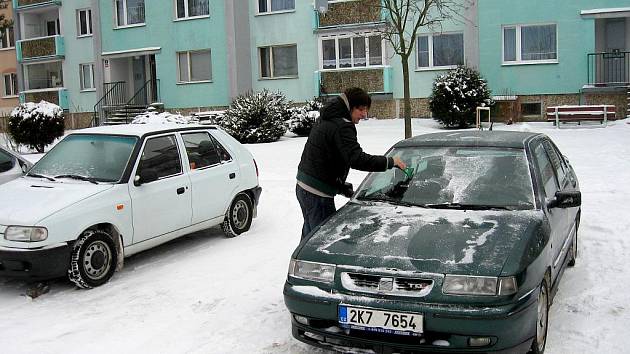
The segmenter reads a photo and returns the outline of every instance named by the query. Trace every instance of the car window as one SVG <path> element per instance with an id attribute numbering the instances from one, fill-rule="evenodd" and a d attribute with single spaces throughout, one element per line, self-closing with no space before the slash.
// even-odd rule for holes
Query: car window
<path id="1" fill-rule="evenodd" d="M 564 187 L 565 184 L 566 168 L 564 165 L 562 157 L 559 154 L 556 149 L 549 141 L 546 141 L 543 143 L 556 173 L 558 180 L 560 186 Z"/>
<path id="2" fill-rule="evenodd" d="M 559 189 L 555 174 L 553 165 L 546 152 L 542 145 L 538 144 L 534 149 L 534 153 L 541 176 L 543 188 L 547 197 L 551 197 L 555 195 L 555 192 Z"/>
<path id="3" fill-rule="evenodd" d="M 220 156 L 214 143 L 213 140 L 207 132 L 198 132 L 194 133 L 181 134 L 183 139 L 191 169 L 198 169 L 214 165 L 220 163 Z"/>
<path id="4" fill-rule="evenodd" d="M 229 153 L 224 147 L 221 143 L 219 143 L 217 139 L 213 136 L 211 136 L 211 137 L 217 148 L 217 153 L 218 151 L 221 161 L 224 162 L 231 161 L 232 159 L 231 155 Z"/>
<path id="5" fill-rule="evenodd" d="M 167 135 L 169 136 L 164 136 L 148 139 L 143 150 L 139 164 L 138 171 L 142 171 L 144 169 L 154 169 L 157 173 L 158 178 L 162 178 L 175 175 L 182 173 L 182 166 L 176 140 L 174 135 Z"/>
<path id="6" fill-rule="evenodd" d="M 10 170 L 14 167 L 15 163 L 15 158 L 9 154 L 1 150 L 0 151 L 0 173 L 5 172 Z"/>

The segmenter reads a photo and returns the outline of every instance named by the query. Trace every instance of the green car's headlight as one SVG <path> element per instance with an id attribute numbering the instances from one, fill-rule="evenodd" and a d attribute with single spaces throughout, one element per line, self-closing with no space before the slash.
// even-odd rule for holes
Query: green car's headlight
<path id="1" fill-rule="evenodd" d="M 331 284 L 334 279 L 335 269 L 335 265 L 297 260 L 293 259 L 290 262 L 288 275 L 291 277 Z"/>
<path id="2" fill-rule="evenodd" d="M 36 227 L 14 226 L 9 226 L 5 231 L 4 238 L 9 241 L 28 242 L 36 242 L 46 240 L 48 236 L 48 232 L 46 228 L 42 227 Z"/>
<path id="3" fill-rule="evenodd" d="M 514 277 L 498 277 L 471 276 L 453 275 L 446 275 L 444 281 L 442 288 L 444 294 L 459 295 L 491 296 L 502 295 L 511 295 L 517 292 L 518 288 Z"/>

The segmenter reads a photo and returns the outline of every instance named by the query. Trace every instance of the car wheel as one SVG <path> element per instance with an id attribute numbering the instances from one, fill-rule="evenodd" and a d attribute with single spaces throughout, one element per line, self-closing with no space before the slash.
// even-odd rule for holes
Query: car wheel
<path id="1" fill-rule="evenodd" d="M 541 284 L 537 302 L 536 334 L 530 352 L 534 354 L 540 354 L 544 353 L 546 343 L 548 327 L 549 303 L 549 295 L 546 277 Z"/>
<path id="2" fill-rule="evenodd" d="M 233 200 L 225 216 L 225 218 L 221 226 L 224 232 L 227 237 L 234 237 L 248 231 L 251 225 L 253 214 L 253 206 L 250 197 L 244 193 L 240 193 Z"/>
<path id="3" fill-rule="evenodd" d="M 570 257 L 571 257 L 568 263 L 566 264 L 571 267 L 575 266 L 578 253 L 578 235 L 579 219 L 577 219 L 575 225 L 575 229 L 574 229 L 572 245 L 570 251 Z"/>
<path id="4" fill-rule="evenodd" d="M 72 250 L 70 267 L 68 271 L 68 278 L 80 288 L 90 288 L 97 287 L 107 282 L 112 276 L 115 270 L 117 262 L 117 252 L 112 238 L 107 232 L 100 230 L 88 230 L 83 233 L 75 243 Z"/>

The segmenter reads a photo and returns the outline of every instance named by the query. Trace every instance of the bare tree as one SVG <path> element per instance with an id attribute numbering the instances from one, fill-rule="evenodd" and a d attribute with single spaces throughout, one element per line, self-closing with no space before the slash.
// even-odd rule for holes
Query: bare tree
<path id="1" fill-rule="evenodd" d="M 462 13 L 468 0 L 382 0 L 379 7 L 386 13 L 386 27 L 382 31 L 382 35 L 391 45 L 396 55 L 401 57 L 403 76 L 404 106 L 405 132 L 405 139 L 412 136 L 411 122 L 410 81 L 409 61 L 412 56 L 416 36 L 419 30 L 424 27 L 433 28 L 440 28 L 441 23 L 446 20 L 453 20 L 463 22 L 464 17 Z"/>
<path id="2" fill-rule="evenodd" d="M 13 21 L 9 19 L 6 19 L 5 15 L 4 14 L 0 14 L 0 36 L 3 36 L 6 29 L 12 26 L 13 25 Z M 9 8 L 10 0 L 0 0 L 0 10 L 3 10 Z"/>

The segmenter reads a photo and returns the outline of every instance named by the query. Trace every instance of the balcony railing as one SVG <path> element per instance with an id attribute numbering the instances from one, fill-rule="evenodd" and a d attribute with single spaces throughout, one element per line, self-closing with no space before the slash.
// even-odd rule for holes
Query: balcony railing
<path id="1" fill-rule="evenodd" d="M 392 66 L 378 67 L 357 69 L 345 70 L 327 70 L 315 72 L 314 82 L 316 95 L 328 95 L 339 94 L 349 87 L 362 87 L 370 93 L 388 94 L 393 92 L 392 83 Z"/>
<path id="2" fill-rule="evenodd" d="M 381 22 L 384 16 L 383 11 L 380 5 L 380 0 L 365 0 L 361 1 L 352 1 L 333 3 L 328 4 L 328 10 L 324 13 L 315 12 L 314 25 L 315 29 L 320 28 L 343 26 L 350 26 L 360 24 Z"/>
<path id="3" fill-rule="evenodd" d="M 18 41 L 16 46 L 17 52 L 17 58 L 19 62 L 44 58 L 52 58 L 50 57 L 60 58 L 65 56 L 65 52 L 64 37 L 59 35 L 54 36 L 43 37 Z"/>
<path id="4" fill-rule="evenodd" d="M 588 84 L 595 86 L 627 86 L 630 82 L 630 52 L 615 51 L 615 52 L 594 53 L 588 54 Z"/>
<path id="5" fill-rule="evenodd" d="M 13 7 L 17 10 L 34 7 L 40 7 L 52 5 L 60 6 L 62 1 L 60 0 L 13 0 Z"/>
<path id="6" fill-rule="evenodd" d="M 53 103 L 59 106 L 65 110 L 69 109 L 68 91 L 64 88 L 52 88 L 48 89 L 32 90 L 20 92 L 19 98 L 21 103 L 30 102 L 39 102 L 43 100 L 48 102 Z"/>

